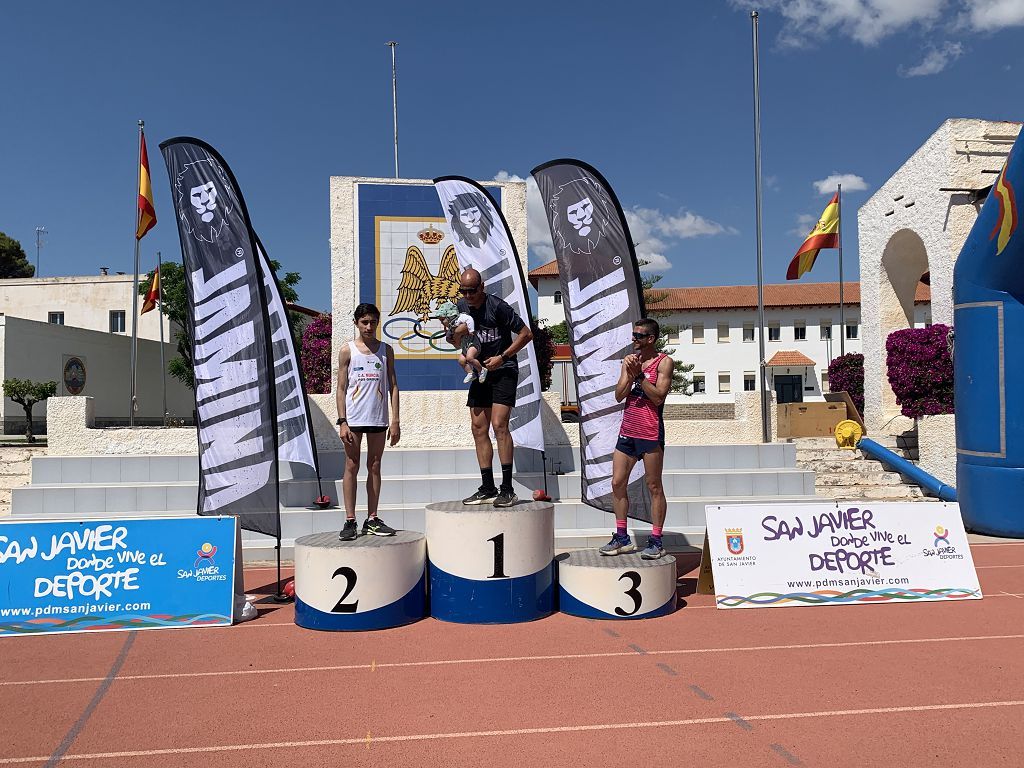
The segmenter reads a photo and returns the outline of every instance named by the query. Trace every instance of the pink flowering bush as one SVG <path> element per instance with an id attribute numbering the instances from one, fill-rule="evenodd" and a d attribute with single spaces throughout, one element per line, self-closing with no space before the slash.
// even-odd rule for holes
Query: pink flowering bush
<path id="1" fill-rule="evenodd" d="M 330 314 L 322 314 L 307 324 L 303 332 L 301 354 L 301 365 L 307 393 L 312 394 L 330 393 L 331 389 L 332 320 Z"/>
<path id="2" fill-rule="evenodd" d="M 952 361 L 947 342 L 950 329 L 947 325 L 936 324 L 926 328 L 900 330 L 890 334 L 886 342 L 888 380 L 895 394 L 903 415 L 914 418 L 925 415 L 949 414 L 954 412 L 954 390 Z"/>
<path id="3" fill-rule="evenodd" d="M 829 388 L 831 392 L 839 392 L 846 391 L 850 396 L 859 413 L 863 416 L 864 410 L 864 356 L 859 353 L 849 353 L 836 358 L 829 364 L 828 371 Z"/>

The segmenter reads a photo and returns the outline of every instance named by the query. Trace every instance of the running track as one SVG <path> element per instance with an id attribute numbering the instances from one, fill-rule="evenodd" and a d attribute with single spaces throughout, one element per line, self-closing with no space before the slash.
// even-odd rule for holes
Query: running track
<path id="1" fill-rule="evenodd" d="M 680 610 L 670 617 L 638 622 L 596 622 L 560 615 L 528 624 L 496 627 L 447 624 L 429 619 L 407 627 L 375 633 L 315 633 L 294 626 L 292 606 L 263 603 L 259 619 L 237 627 L 4 639 L 0 644 L 0 767 L 70 765 L 84 768 L 322 766 L 615 766 L 637 764 L 696 766 L 1024 766 L 1024 547 L 1023 543 L 979 543 L 971 546 L 986 599 L 952 603 L 719 611 L 710 596 L 694 595 L 697 559 L 680 555 Z M 269 593 L 272 569 L 247 570 L 248 590 Z"/>

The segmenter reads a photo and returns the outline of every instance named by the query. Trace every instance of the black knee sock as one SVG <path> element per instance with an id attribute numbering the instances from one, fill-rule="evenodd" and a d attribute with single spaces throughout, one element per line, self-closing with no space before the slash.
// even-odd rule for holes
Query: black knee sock
<path id="1" fill-rule="evenodd" d="M 501 464 L 502 476 L 502 489 L 512 491 L 512 480 L 513 464 Z"/>
<path id="2" fill-rule="evenodd" d="M 485 489 L 492 489 L 495 487 L 492 467 L 482 468 L 480 470 L 482 481 L 481 487 Z"/>

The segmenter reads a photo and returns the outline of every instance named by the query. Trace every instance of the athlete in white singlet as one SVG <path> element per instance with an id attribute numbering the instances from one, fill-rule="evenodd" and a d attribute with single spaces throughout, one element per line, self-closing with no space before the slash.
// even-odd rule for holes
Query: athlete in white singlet
<path id="1" fill-rule="evenodd" d="M 390 445 L 395 445 L 400 439 L 399 412 L 399 389 L 394 369 L 394 354 L 389 345 L 377 339 L 376 333 L 381 314 L 376 306 L 364 303 L 357 307 L 353 317 L 357 332 L 356 337 L 343 346 L 339 355 L 338 379 L 336 389 L 339 434 L 345 449 L 346 459 L 343 481 L 343 498 L 347 521 L 338 537 L 344 541 L 354 540 L 357 535 L 355 508 L 362 439 L 365 433 L 367 444 L 367 500 L 368 516 L 362 527 L 362 533 L 384 536 L 395 535 L 395 530 L 385 524 L 377 515 L 381 483 L 381 461 L 386 436 L 390 435 Z"/>

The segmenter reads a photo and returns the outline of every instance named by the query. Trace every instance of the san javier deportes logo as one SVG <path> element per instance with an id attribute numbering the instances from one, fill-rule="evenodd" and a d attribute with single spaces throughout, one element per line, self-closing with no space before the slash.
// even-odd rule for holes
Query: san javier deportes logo
<path id="1" fill-rule="evenodd" d="M 179 568 L 177 572 L 177 578 L 204 582 L 211 581 L 224 581 L 228 580 L 228 575 L 220 572 L 220 567 L 215 564 L 214 558 L 219 548 L 209 542 L 204 542 L 195 552 L 196 558 L 191 569 Z"/>

